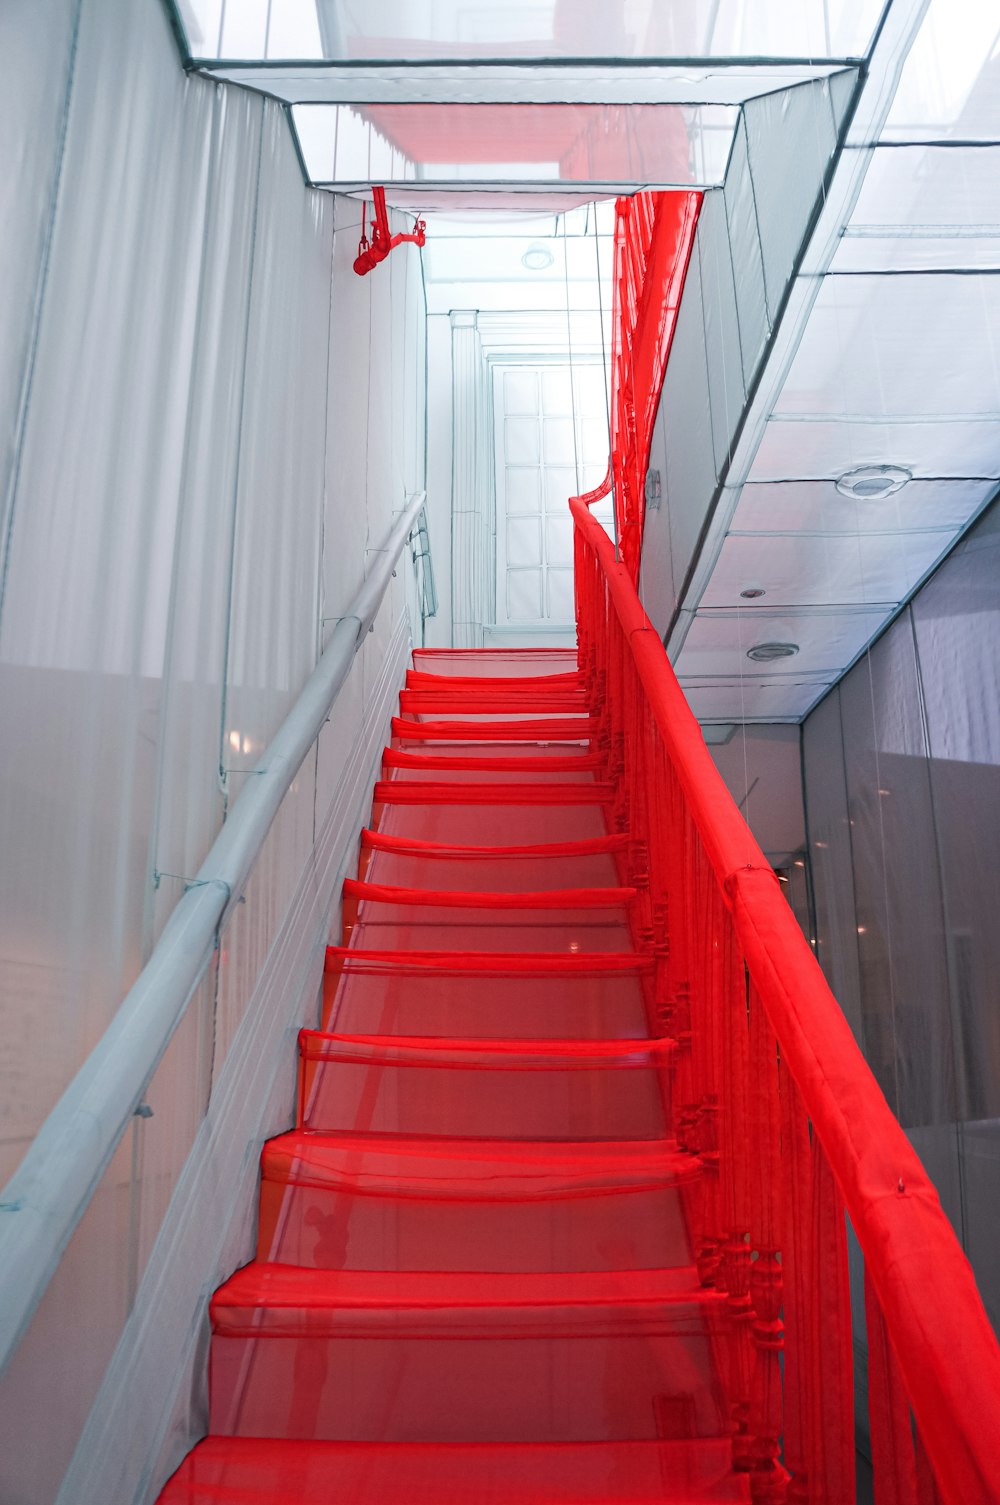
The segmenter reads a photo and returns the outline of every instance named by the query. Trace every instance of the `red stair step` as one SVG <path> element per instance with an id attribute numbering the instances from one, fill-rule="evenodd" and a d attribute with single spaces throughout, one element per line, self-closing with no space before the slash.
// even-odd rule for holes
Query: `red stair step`
<path id="1" fill-rule="evenodd" d="M 263 1149 L 259 1259 L 317 1268 L 439 1270 L 446 1266 L 498 1272 L 654 1268 L 692 1262 L 681 1198 L 702 1174 L 698 1158 L 678 1152 L 672 1140 L 583 1141 L 488 1140 L 360 1134 L 325 1135 L 296 1130 L 269 1141 Z"/>
<path id="2" fill-rule="evenodd" d="M 363 1505 L 744 1505 L 750 1498 L 746 1475 L 735 1475 L 730 1468 L 731 1443 L 725 1438 L 680 1442 L 634 1442 L 533 1445 L 381 1444 L 302 1442 L 208 1436 L 183 1463 L 161 1497 L 161 1505 Z"/>
<path id="3" fill-rule="evenodd" d="M 729 1410 L 714 1376 L 714 1349 L 730 1324 L 726 1299 L 698 1289 L 695 1269 L 499 1276 L 470 1272 L 341 1272 L 252 1263 L 226 1283 L 213 1302 L 209 1409 L 213 1432 L 361 1441 L 575 1441 L 719 1435 Z"/>

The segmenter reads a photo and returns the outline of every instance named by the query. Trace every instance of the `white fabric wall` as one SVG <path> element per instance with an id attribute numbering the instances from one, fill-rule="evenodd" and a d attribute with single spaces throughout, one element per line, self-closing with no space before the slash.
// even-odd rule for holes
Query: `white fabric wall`
<path id="1" fill-rule="evenodd" d="M 142 966 L 168 914 L 315 661 L 323 637 L 365 576 L 366 549 L 380 545 L 405 494 L 423 485 L 423 295 L 417 252 L 400 252 L 364 281 L 353 276 L 359 206 L 305 189 L 282 108 L 257 96 L 183 74 L 161 0 L 3 0 L 0 16 L 0 526 L 0 1184 L 7 1176 Z M 213 1087 L 304 871 L 407 604 L 401 577 L 321 745 L 292 787 L 219 956 L 150 1087 L 152 1113 L 124 1143 L 0 1391 L 0 1496 L 7 1505 L 39 1505 L 53 1497 L 131 1304 Z"/>
<path id="2" fill-rule="evenodd" d="M 800 247 L 835 151 L 854 76 L 846 72 L 754 98 L 743 105 L 723 188 L 705 192 L 651 447 L 650 467 L 661 472 L 663 504 L 646 515 L 640 588 L 646 609 L 662 634 L 669 630 L 697 552 L 753 383 L 780 315 Z"/>

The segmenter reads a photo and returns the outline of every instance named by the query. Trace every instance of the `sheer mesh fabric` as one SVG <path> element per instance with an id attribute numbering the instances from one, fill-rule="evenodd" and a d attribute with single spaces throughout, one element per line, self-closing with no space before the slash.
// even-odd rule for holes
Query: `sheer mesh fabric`
<path id="1" fill-rule="evenodd" d="M 608 888 L 619 886 L 627 871 L 627 844 L 615 838 L 507 848 L 474 847 L 422 842 L 366 830 L 362 832 L 362 850 L 359 871 L 369 882 L 419 889 L 486 891 L 491 885 L 495 893 L 569 889 L 575 886 Z"/>
<path id="2" fill-rule="evenodd" d="M 457 676 L 471 678 L 476 688 L 483 679 L 548 676 L 579 672 L 575 649 L 521 648 L 487 650 L 433 649 L 415 649 L 413 653 L 414 670 L 447 677 Z"/>
<path id="3" fill-rule="evenodd" d="M 729 1468 L 726 1357 L 732 1315 L 728 1302 L 698 1280 L 688 1229 L 701 1193 L 703 1162 L 673 1140 L 671 1108 L 677 1042 L 662 1035 L 656 998 L 660 963 L 651 949 L 642 859 L 624 826 L 571 653 L 529 650 L 416 654 L 361 842 L 357 877 L 344 881 L 342 944 L 328 949 L 321 1027 L 300 1033 L 297 1123 L 263 1148 L 257 1259 L 223 1285 L 212 1303 L 209 1437 L 164 1495 L 167 1501 L 382 1502 L 747 1500 L 746 1486 Z"/>
<path id="4" fill-rule="evenodd" d="M 631 955 L 544 954 L 533 956 L 438 953 L 367 953 L 347 948 L 329 948 L 327 962 L 323 1027 L 348 1032 L 409 1035 L 419 1030 L 425 1036 L 502 1038 L 505 1030 L 514 1038 L 563 1038 L 574 1032 L 578 1039 L 628 1039 L 648 1034 L 646 995 L 654 965 Z"/>
<path id="5" fill-rule="evenodd" d="M 444 1446 L 425 1443 L 382 1445 L 250 1439 L 210 1436 L 197 1447 L 162 1499 L 176 1505 L 326 1505 L 332 1501 L 399 1502 L 408 1505 L 518 1505 L 527 1500 L 544 1505 L 601 1505 L 614 1500 L 633 1505 L 661 1505 L 665 1498 L 679 1505 L 725 1505 L 748 1498 L 731 1474 L 728 1441 L 497 1445 L 453 1443 Z"/>

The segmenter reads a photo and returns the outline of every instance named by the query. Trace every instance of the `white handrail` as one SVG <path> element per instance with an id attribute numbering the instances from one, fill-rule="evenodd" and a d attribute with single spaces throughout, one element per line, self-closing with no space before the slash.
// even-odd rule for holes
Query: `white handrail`
<path id="1" fill-rule="evenodd" d="M 383 599 L 398 558 L 417 524 L 427 499 L 422 491 L 409 498 L 348 613 L 340 620 L 294 706 L 259 761 L 197 873 L 173 911 L 151 955 L 107 1029 L 44 1122 L 16 1172 L 0 1195 L 0 1373 L 15 1351 L 79 1221 L 130 1122 L 212 956 L 220 928 L 240 898 L 282 800 L 322 728 Z"/>

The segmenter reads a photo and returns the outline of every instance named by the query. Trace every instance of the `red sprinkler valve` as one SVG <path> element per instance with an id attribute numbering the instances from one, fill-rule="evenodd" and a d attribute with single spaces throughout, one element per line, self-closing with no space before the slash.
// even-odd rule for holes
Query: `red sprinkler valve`
<path id="1" fill-rule="evenodd" d="M 357 275 L 364 276 L 387 257 L 393 248 L 404 242 L 411 242 L 420 247 L 424 247 L 426 236 L 426 225 L 422 219 L 416 220 L 413 233 L 399 233 L 391 235 L 388 220 L 384 187 L 374 187 L 373 191 L 375 215 L 370 243 L 366 234 L 366 206 L 363 207 L 362 235 L 358 255 L 354 263 L 354 269 Z"/>

